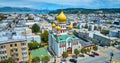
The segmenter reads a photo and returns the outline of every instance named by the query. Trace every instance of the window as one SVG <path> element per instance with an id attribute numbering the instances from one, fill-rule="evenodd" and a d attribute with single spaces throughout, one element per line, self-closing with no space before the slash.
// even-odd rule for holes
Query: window
<path id="1" fill-rule="evenodd" d="M 6 53 L 6 51 L 3 52 Z"/>
<path id="2" fill-rule="evenodd" d="M 12 47 L 12 44 L 10 44 L 10 47 Z"/>
<path id="3" fill-rule="evenodd" d="M 26 45 L 26 43 L 21 43 L 21 45 Z"/>
<path id="4" fill-rule="evenodd" d="M 13 52 L 12 48 L 11 51 L 12 52 Z"/>
<path id="5" fill-rule="evenodd" d="M 1 50 L 3 47 L 4 46 L 1 46 Z"/>
<path id="6" fill-rule="evenodd" d="M 11 56 L 12 57 L 14 57 L 13 53 Z"/>
<path id="7" fill-rule="evenodd" d="M 70 40 L 68 43 L 68 46 L 70 46 Z"/>
<path id="8" fill-rule="evenodd" d="M 15 49 L 16 53 L 18 50 L 19 49 Z"/>
<path id="9" fill-rule="evenodd" d="M 14 45 L 17 46 L 17 44 Z"/>
<path id="10" fill-rule="evenodd" d="M 18 54 L 15 55 L 18 57 Z"/>

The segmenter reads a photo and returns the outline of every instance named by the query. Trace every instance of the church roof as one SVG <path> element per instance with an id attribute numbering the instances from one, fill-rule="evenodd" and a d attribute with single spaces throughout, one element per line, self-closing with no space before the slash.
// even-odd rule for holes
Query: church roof
<path id="1" fill-rule="evenodd" d="M 55 39 L 59 42 L 65 41 L 66 43 L 66 39 L 70 37 L 73 39 L 71 40 L 78 39 L 75 35 L 72 35 L 67 34 L 59 36 L 53 35 Z"/>

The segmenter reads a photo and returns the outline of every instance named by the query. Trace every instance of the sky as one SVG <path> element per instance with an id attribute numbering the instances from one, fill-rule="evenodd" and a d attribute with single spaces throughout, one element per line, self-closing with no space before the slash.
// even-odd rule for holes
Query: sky
<path id="1" fill-rule="evenodd" d="M 120 0 L 0 0 L 0 7 L 4 7 L 8 6 L 13 7 L 27 7 L 37 9 L 52 9 L 50 10 L 54 9 L 69 8 L 85 8 L 92 9 L 107 8 L 120 8 Z"/>

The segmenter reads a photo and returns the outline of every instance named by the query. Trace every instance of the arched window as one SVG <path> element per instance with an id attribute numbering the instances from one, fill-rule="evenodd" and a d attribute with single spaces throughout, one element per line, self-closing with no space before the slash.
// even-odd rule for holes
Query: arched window
<path id="1" fill-rule="evenodd" d="M 70 46 L 70 41 L 68 41 L 68 46 Z"/>

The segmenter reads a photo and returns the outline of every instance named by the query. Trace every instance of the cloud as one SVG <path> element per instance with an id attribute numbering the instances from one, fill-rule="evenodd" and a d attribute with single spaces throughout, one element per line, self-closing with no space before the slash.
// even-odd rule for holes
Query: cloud
<path id="1" fill-rule="evenodd" d="M 49 7 L 50 8 L 56 8 L 56 9 L 61 7 L 62 6 L 65 8 L 73 7 L 84 8 L 120 8 L 120 0 L 0 0 L 0 6 L 4 6 L 19 7 L 24 7 L 37 8 L 37 9 Z"/>

